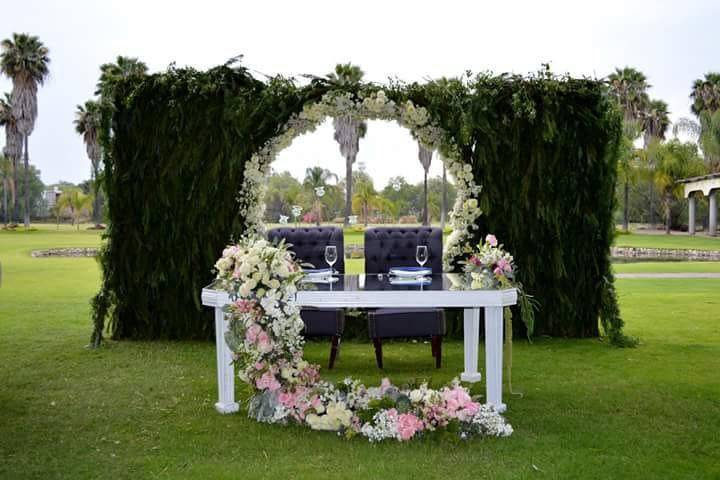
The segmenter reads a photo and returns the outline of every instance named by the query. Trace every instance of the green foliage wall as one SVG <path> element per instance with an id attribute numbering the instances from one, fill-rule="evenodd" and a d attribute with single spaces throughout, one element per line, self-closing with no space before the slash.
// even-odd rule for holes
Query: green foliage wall
<path id="1" fill-rule="evenodd" d="M 243 178 L 244 164 L 266 141 L 278 134 L 290 116 L 331 89 L 347 88 L 359 96 L 380 88 L 375 85 L 338 86 L 318 78 L 301 87 L 279 77 L 260 83 L 243 69 L 226 65 L 204 72 L 177 68 L 161 74 L 125 80 L 114 86 L 112 105 L 105 108 L 106 187 L 109 219 L 108 244 L 102 256 L 104 286 L 95 300 L 96 326 L 108 315 L 110 329 L 115 338 L 201 338 L 211 335 L 212 319 L 199 305 L 199 289 L 213 279 L 212 265 L 230 238 L 242 234 L 243 219 L 238 216 L 235 198 Z M 536 321 L 536 333 L 575 336 L 597 336 L 600 316 L 616 337 L 623 326 L 617 311 L 609 263 L 614 195 L 616 149 L 621 122 L 606 97 L 603 83 L 590 80 L 558 79 L 545 72 L 534 77 L 480 76 L 410 85 L 395 83 L 382 87 L 394 101 L 410 100 L 426 108 L 474 169 L 476 181 L 484 187 L 479 199 L 484 210 L 478 238 L 491 230 L 503 240 L 521 267 L 520 279 L 541 304 Z"/>

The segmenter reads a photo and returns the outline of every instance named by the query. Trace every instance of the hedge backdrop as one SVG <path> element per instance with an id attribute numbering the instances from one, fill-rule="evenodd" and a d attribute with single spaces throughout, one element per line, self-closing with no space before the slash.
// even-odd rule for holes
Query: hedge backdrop
<path id="1" fill-rule="evenodd" d="M 472 165 L 476 182 L 484 187 L 478 198 L 483 210 L 477 239 L 493 231 L 514 255 L 519 266 L 519 279 L 541 305 L 536 315 L 535 334 L 581 337 L 600 335 L 599 322 L 614 343 L 625 342 L 608 259 L 614 226 L 612 221 L 617 150 L 622 123 L 602 81 L 556 77 L 546 70 L 531 76 L 480 74 L 428 82 L 341 85 L 316 76 L 299 86 L 294 80 L 278 77 L 259 82 L 239 65 L 228 64 L 206 71 L 171 68 L 165 72 L 122 79 L 112 86 L 103 113 L 105 165 L 104 186 L 108 199 L 107 243 L 101 254 L 103 284 L 94 301 L 94 341 L 99 341 L 107 318 L 107 329 L 116 339 L 181 339 L 212 337 L 212 313 L 201 308 L 199 291 L 213 279 L 212 266 L 228 242 L 244 233 L 235 198 L 242 182 L 245 162 L 269 140 L 278 134 L 291 116 L 332 89 L 343 89 L 359 96 L 382 88 L 396 103 L 408 100 L 427 109 L 433 119 L 459 148 L 464 161 Z M 461 322 L 453 322 L 451 333 L 460 334 Z M 521 322 L 514 322 L 516 333 L 523 334 Z"/>

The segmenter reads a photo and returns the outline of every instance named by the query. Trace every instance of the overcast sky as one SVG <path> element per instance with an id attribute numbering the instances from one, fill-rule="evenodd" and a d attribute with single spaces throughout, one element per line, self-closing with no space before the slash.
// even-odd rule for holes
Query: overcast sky
<path id="1" fill-rule="evenodd" d="M 165 69 L 171 62 L 203 69 L 223 63 L 230 57 L 243 53 L 245 65 L 259 72 L 284 75 L 325 74 L 337 63 L 351 61 L 365 70 L 367 80 L 381 82 L 391 76 L 410 81 L 461 74 L 464 70 L 525 73 L 536 70 L 547 61 L 555 72 L 604 77 L 616 66 L 632 65 L 645 73 L 653 87 L 650 94 L 669 103 L 673 119 L 689 115 L 689 91 L 692 81 L 708 71 L 720 70 L 717 48 L 720 43 L 720 2 L 716 0 L 696 1 L 557 1 L 453 2 L 446 0 L 401 2 L 397 1 L 323 2 L 222 1 L 86 0 L 25 0 L 21 2 L 5 2 L 0 15 L 0 34 L 4 39 L 16 31 L 37 34 L 51 51 L 50 78 L 39 93 L 39 118 L 30 141 L 31 162 L 41 168 L 43 181 L 49 184 L 62 180 L 78 182 L 88 177 L 90 168 L 80 137 L 74 133 L 72 122 L 76 105 L 92 97 L 100 63 L 111 61 L 118 55 L 137 56 L 153 71 Z M 377 180 L 376 186 L 381 188 L 391 176 L 402 175 L 415 182 L 422 177 L 416 146 L 407 132 L 392 123 L 372 122 L 358 157 Z M 319 164 L 339 173 L 345 171 L 329 125 L 299 140 L 284 152 L 274 166 L 300 176 L 307 166 Z M 10 91 L 10 81 L 1 79 L 0 91 Z M 434 161 L 433 172 L 439 171 L 439 162 Z"/>

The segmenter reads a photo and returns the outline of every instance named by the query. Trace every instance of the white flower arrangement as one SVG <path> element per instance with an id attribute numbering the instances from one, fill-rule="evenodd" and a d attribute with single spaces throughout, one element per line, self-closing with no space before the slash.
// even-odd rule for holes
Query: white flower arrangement
<path id="1" fill-rule="evenodd" d="M 359 120 L 383 120 L 394 121 L 406 128 L 428 149 L 438 150 L 451 176 L 455 179 L 457 195 L 453 210 L 449 216 L 449 226 L 454 230 L 445 247 L 443 261 L 445 270 L 451 270 L 453 261 L 469 251 L 470 243 L 478 218 L 482 214 L 476 199 L 482 189 L 475 183 L 471 165 L 464 163 L 455 144 L 448 137 L 443 130 L 433 123 L 428 112 L 424 107 L 416 106 L 409 100 L 400 105 L 388 98 L 383 89 L 366 94 L 361 93 L 357 100 L 351 93 L 334 91 L 327 92 L 318 102 L 306 104 L 301 112 L 290 119 L 282 129 L 280 134 L 267 142 L 246 164 L 244 180 L 237 198 L 240 214 L 245 220 L 245 230 L 248 235 L 264 233 L 263 218 L 265 207 L 264 197 L 267 187 L 267 177 L 270 173 L 270 166 L 280 152 L 291 144 L 295 137 L 314 131 L 326 117 L 336 118 L 349 117 Z M 293 210 L 293 214 L 296 218 L 300 215 Z"/>
<path id="2" fill-rule="evenodd" d="M 462 439 L 477 436 L 508 436 L 513 430 L 492 406 L 484 405 L 472 399 L 468 391 L 455 380 L 448 386 L 435 390 L 423 384 L 413 389 L 396 387 L 385 378 L 378 387 L 368 388 L 358 381 L 348 378 L 337 384 L 321 381 L 318 367 L 303 360 L 302 321 L 293 300 L 303 274 L 302 269 L 284 243 L 274 245 L 263 239 L 246 237 L 236 245 L 227 247 L 215 265 L 218 285 L 228 291 L 233 302 L 226 308 L 226 318 L 229 324 L 226 340 L 234 355 L 240 378 L 254 389 L 255 393 L 250 402 L 249 414 L 258 421 L 272 423 L 298 422 L 316 430 L 337 431 L 348 437 L 362 435 L 372 442 L 387 440 L 407 441 L 453 425 Z"/>

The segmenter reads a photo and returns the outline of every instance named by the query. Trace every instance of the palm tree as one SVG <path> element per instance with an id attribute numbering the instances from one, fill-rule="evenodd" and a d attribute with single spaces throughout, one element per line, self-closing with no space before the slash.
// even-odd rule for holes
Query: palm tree
<path id="1" fill-rule="evenodd" d="M 423 205 L 423 217 L 422 224 L 425 226 L 429 226 L 428 193 L 428 183 L 427 185 L 428 174 L 431 163 L 433 151 L 424 146 L 418 141 L 419 152 L 418 154 L 419 160 L 424 170 L 424 182 Z"/>
<path id="2" fill-rule="evenodd" d="M 618 181 L 623 185 L 623 231 L 629 232 L 629 195 L 630 187 L 637 179 L 639 159 L 638 151 L 634 147 L 631 139 L 628 135 L 623 135 L 621 141 L 620 148 L 620 152 L 618 160 Z"/>
<path id="3" fill-rule="evenodd" d="M 378 207 L 381 203 L 372 183 L 368 182 L 359 182 L 356 186 L 356 192 L 353 198 L 353 206 L 355 210 L 359 212 L 365 226 L 367 226 L 369 215 L 372 209 Z"/>
<path id="4" fill-rule="evenodd" d="M 33 130 L 38 113 L 37 104 L 37 93 L 38 85 L 42 85 L 49 72 L 48 67 L 50 60 L 48 55 L 49 51 L 36 36 L 14 33 L 12 39 L 6 39 L 1 42 L 0 68 L 5 75 L 13 80 L 13 88 L 11 96 L 13 114 L 16 120 L 17 129 L 24 139 L 24 164 L 25 168 L 24 181 L 24 218 L 25 228 L 29 227 L 30 206 L 29 179 L 29 155 L 28 151 L 29 137 Z"/>
<path id="5" fill-rule="evenodd" d="M 332 119 L 335 131 L 334 138 L 339 143 L 340 151 L 346 161 L 346 189 L 344 225 L 349 226 L 349 219 L 352 214 L 352 165 L 356 160 L 359 149 L 359 140 L 365 136 L 367 131 L 367 123 L 347 115 Z M 360 68 L 351 64 L 337 64 L 334 72 L 328 75 L 328 80 L 341 87 L 351 87 L 359 84 L 364 74 Z"/>
<path id="6" fill-rule="evenodd" d="M 16 197 L 17 187 L 17 165 L 22 153 L 22 137 L 18 131 L 14 115 L 13 116 L 11 99 L 9 95 L 5 93 L 5 98 L 0 98 L 0 126 L 5 127 L 6 139 L 5 145 L 3 152 L 9 161 L 10 174 L 11 180 L 8 185 L 10 191 L 11 199 L 9 210 L 5 210 L 9 215 L 9 222 L 13 223 L 14 214 L 17 212 L 17 201 Z"/>
<path id="7" fill-rule="evenodd" d="M 3 188 L 3 201 L 4 223 L 7 228 L 10 221 L 10 214 L 8 204 L 8 191 L 11 190 L 13 170 L 12 165 L 12 161 L 8 158 L 4 156 L 0 156 L 0 175 L 2 176 Z M 12 194 L 14 200 L 14 190 Z"/>
<path id="8" fill-rule="evenodd" d="M 101 96 L 103 100 L 108 97 L 114 84 L 121 80 L 135 76 L 142 76 L 146 74 L 148 69 L 145 63 L 133 57 L 117 56 L 115 63 L 108 63 L 100 65 L 101 74 L 97 85 L 97 89 L 95 93 Z"/>
<path id="9" fill-rule="evenodd" d="M 70 190 L 62 193 L 57 200 L 56 207 L 58 216 L 61 211 L 65 210 L 69 212 L 72 218 L 73 223 L 79 231 L 80 225 L 80 217 L 83 213 L 90 214 L 92 213 L 92 196 L 84 194 L 79 190 Z"/>
<path id="10" fill-rule="evenodd" d="M 330 171 L 321 167 L 318 166 L 312 167 L 306 169 L 303 185 L 314 200 L 314 208 L 316 212 L 316 225 L 319 226 L 321 222 L 322 208 L 322 204 L 320 199 L 324 194 L 325 189 L 330 188 L 328 184 L 330 180 L 338 181 L 337 175 Z M 322 190 L 323 194 L 319 194 Z"/>
<path id="11" fill-rule="evenodd" d="M 661 144 L 654 144 L 652 148 L 656 150 L 654 154 L 657 160 L 657 166 L 654 172 L 653 179 L 661 195 L 665 220 L 665 228 L 666 234 L 670 234 L 671 220 L 671 207 L 674 200 L 683 194 L 683 186 L 676 181 L 682 178 L 699 175 L 704 172 L 703 162 L 698 153 L 695 143 L 682 143 L 676 140 Z"/>
<path id="12" fill-rule="evenodd" d="M 720 171 L 720 73 L 714 72 L 709 72 L 701 79 L 695 80 L 690 97 L 693 102 L 691 110 L 698 118 L 700 128 L 697 137 L 707 162 L 713 171 Z"/>
<path id="13" fill-rule="evenodd" d="M 99 189 L 99 175 L 101 170 L 100 165 L 102 154 L 99 138 L 100 122 L 101 122 L 100 103 L 90 100 L 83 105 L 77 105 L 76 117 L 74 121 L 76 132 L 82 136 L 85 144 L 87 153 L 92 165 L 91 178 L 94 200 L 93 212 L 95 220 L 98 224 L 100 220 Z"/>
<path id="14" fill-rule="evenodd" d="M 656 99 L 648 101 L 640 115 L 641 129 L 643 133 L 645 146 L 647 148 L 650 143 L 656 140 L 664 140 L 666 132 L 670 124 L 668 106 L 666 102 Z"/>
<path id="15" fill-rule="evenodd" d="M 650 86 L 647 82 L 647 78 L 642 72 L 630 67 L 625 67 L 621 69 L 618 68 L 608 76 L 610 87 L 610 92 L 615 98 L 622 109 L 626 126 L 632 128 L 632 125 L 638 121 L 643 110 L 648 100 L 646 91 Z"/>

